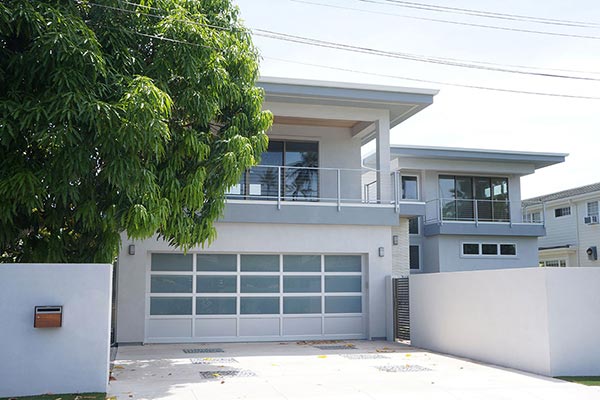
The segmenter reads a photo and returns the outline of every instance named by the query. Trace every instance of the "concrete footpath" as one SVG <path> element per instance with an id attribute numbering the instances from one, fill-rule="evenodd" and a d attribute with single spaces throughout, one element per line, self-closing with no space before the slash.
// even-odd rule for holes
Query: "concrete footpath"
<path id="1" fill-rule="evenodd" d="M 176 344 L 119 347 L 113 369 L 108 394 L 119 399 L 170 399 L 191 400 L 224 399 L 345 399 L 384 399 L 515 400 L 519 399 L 552 400 L 600 400 L 600 387 L 590 387 L 420 350 L 399 344 L 374 341 L 326 341 L 316 342 Z"/>

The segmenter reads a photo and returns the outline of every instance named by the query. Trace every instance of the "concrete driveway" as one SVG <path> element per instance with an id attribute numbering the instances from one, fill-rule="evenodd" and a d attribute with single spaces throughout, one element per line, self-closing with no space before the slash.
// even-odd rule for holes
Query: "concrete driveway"
<path id="1" fill-rule="evenodd" d="M 151 345 L 119 347 L 113 370 L 114 380 L 110 381 L 109 394 L 120 399 L 170 399 L 193 400 L 232 399 L 345 399 L 441 399 L 498 400 L 502 399 L 571 400 L 600 399 L 600 388 L 585 386 L 424 351 L 399 344 L 373 341 L 341 341 L 337 342 L 307 342 Z"/>

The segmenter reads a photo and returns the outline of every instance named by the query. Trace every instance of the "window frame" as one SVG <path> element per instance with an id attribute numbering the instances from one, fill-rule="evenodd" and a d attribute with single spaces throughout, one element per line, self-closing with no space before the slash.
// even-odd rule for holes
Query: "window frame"
<path id="1" fill-rule="evenodd" d="M 419 201 L 421 193 L 420 188 L 420 180 L 419 175 L 413 174 L 401 174 L 400 179 L 400 199 L 404 201 Z M 404 182 L 403 182 L 405 177 L 410 178 L 415 178 L 416 186 L 416 198 L 406 198 L 404 195 Z"/>
<path id="2" fill-rule="evenodd" d="M 586 216 L 590 217 L 595 216 L 600 218 L 600 202 L 596 200 L 592 201 L 587 201 L 586 204 Z M 595 204 L 596 209 L 595 213 L 590 213 L 590 205 L 592 205 Z"/>
<path id="3" fill-rule="evenodd" d="M 473 241 L 463 241 L 460 245 L 460 257 L 463 258 L 518 258 L 519 256 L 517 243 L 513 242 L 495 242 Z M 464 254 L 464 245 L 478 245 L 478 254 Z M 496 254 L 483 254 L 483 245 L 496 245 Z M 515 254 L 502 254 L 501 251 L 503 245 L 514 246 Z"/>
<path id="4" fill-rule="evenodd" d="M 409 271 L 421 271 L 422 267 L 422 261 L 421 263 L 422 257 L 421 250 L 421 246 L 417 244 L 413 245 L 409 245 Z M 411 246 L 412 248 L 416 247 L 417 249 L 418 263 L 418 268 L 412 268 L 411 266 L 410 257 L 411 253 L 410 250 Z"/>
<path id="5" fill-rule="evenodd" d="M 571 205 L 567 206 L 554 208 L 554 217 L 557 218 L 567 217 L 572 215 Z M 561 215 L 558 215 L 560 210 L 562 210 Z M 566 210 L 568 210 L 567 214 L 563 212 Z"/>

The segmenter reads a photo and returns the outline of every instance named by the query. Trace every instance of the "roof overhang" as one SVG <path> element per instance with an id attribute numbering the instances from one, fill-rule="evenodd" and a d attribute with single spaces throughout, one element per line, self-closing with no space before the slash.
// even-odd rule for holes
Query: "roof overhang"
<path id="1" fill-rule="evenodd" d="M 349 107 L 388 110 L 390 114 L 390 129 L 433 103 L 433 98 L 438 92 L 438 90 L 362 84 L 342 82 L 263 77 L 258 80 L 257 85 L 265 90 L 265 101 L 273 102 Z"/>
<path id="2" fill-rule="evenodd" d="M 450 160 L 474 161 L 513 163 L 520 163 L 533 165 L 537 169 L 564 162 L 568 154 L 564 153 L 553 153 L 531 152 L 500 150 L 441 147 L 398 145 L 392 145 L 391 150 L 391 157 L 409 157 Z"/>

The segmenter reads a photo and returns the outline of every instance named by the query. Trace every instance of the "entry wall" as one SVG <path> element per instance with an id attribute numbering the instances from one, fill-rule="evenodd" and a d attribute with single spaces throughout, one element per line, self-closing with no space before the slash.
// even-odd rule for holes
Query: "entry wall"
<path id="1" fill-rule="evenodd" d="M 410 275 L 411 341 L 414 346 L 549 376 L 582 375 L 600 375 L 600 349 L 597 345 L 597 333 L 600 329 L 600 269 L 565 268 L 529 268 L 519 269 Z"/>
<path id="2" fill-rule="evenodd" d="M 112 266 L 108 264 L 0 264 L 0 344 L 0 397 L 24 396 L 48 393 L 103 392 L 107 391 L 109 364 Z M 62 328 L 34 328 L 34 306 L 63 306 Z"/>

